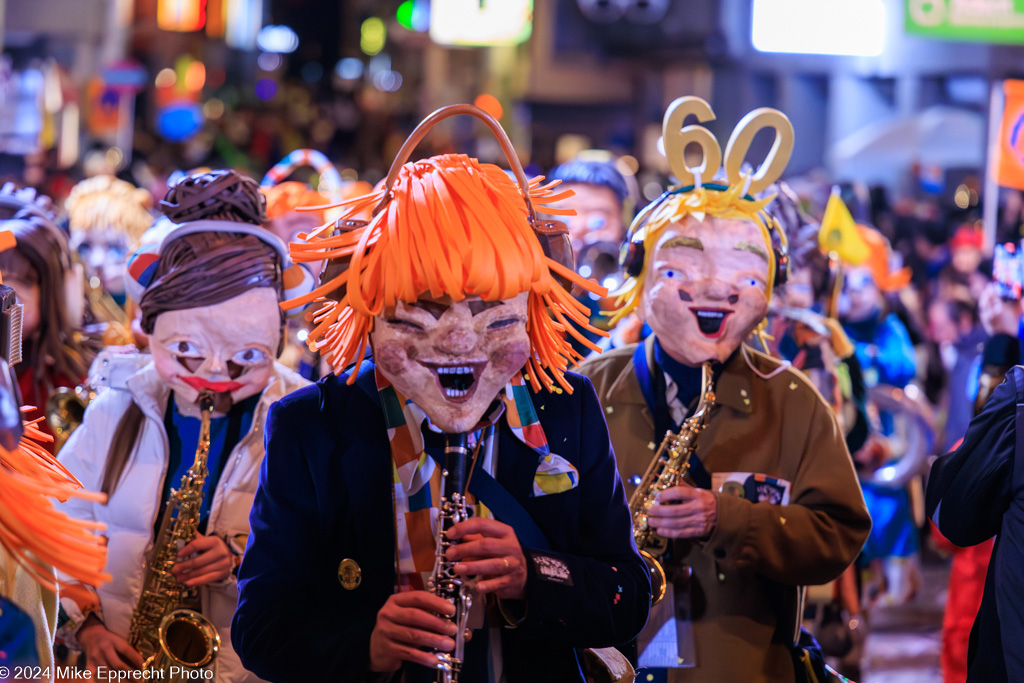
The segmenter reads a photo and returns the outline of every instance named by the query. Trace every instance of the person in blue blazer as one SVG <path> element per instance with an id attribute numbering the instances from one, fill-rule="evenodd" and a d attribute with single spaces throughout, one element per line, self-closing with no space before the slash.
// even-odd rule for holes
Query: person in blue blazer
<path id="1" fill-rule="evenodd" d="M 321 287 L 296 305 L 325 296 L 311 340 L 341 373 L 283 399 L 272 407 L 266 429 L 267 452 L 250 518 L 252 531 L 239 572 L 239 601 L 230 637 L 245 666 L 269 681 L 433 681 L 446 657 L 461 658 L 458 681 L 483 682 L 584 681 L 584 661 L 611 661 L 611 681 L 624 674 L 614 653 L 583 651 L 629 643 L 644 626 L 650 607 L 650 583 L 633 541 L 630 515 L 601 409 L 591 382 L 566 370 L 578 358 L 565 335 L 581 336 L 567 321 L 590 326 L 557 276 L 594 290 L 574 273 L 564 225 L 536 220 L 531 203 L 560 198 L 548 187 L 528 184 L 520 169 L 518 185 L 497 167 L 460 155 L 444 155 L 401 166 L 402 153 L 381 190 L 348 203 L 336 230 L 311 234 L 309 245 L 293 245 L 297 258 L 331 258 Z M 466 439 L 467 499 L 475 514 L 445 531 L 453 546 L 439 556 L 473 589 L 469 642 L 457 647 L 452 603 L 430 590 L 437 573 L 438 512 L 446 445 L 456 433 Z"/>

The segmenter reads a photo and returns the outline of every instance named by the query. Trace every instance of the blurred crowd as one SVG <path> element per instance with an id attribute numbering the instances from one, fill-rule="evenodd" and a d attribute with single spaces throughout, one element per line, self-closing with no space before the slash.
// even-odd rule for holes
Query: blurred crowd
<path id="1" fill-rule="evenodd" d="M 756 342 L 805 371 L 840 417 L 875 527 L 856 565 L 832 586 L 812 592 L 805 616 L 840 672 L 858 679 L 864 641 L 876 606 L 912 602 L 921 590 L 920 562 L 955 559 L 942 649 L 946 681 L 964 680 L 967 637 L 979 604 L 991 543 L 964 551 L 945 541 L 925 520 L 923 490 L 930 459 L 955 447 L 975 413 L 1009 367 L 1019 362 L 1020 281 L 993 281 L 993 262 L 986 248 L 976 190 L 973 202 L 944 206 L 938 197 L 891 198 L 883 188 L 833 186 L 817 175 L 773 186 L 770 208 L 787 233 L 788 281 L 775 292 L 770 323 Z M 15 233 L 17 246 L 0 253 L 0 271 L 24 307 L 24 360 L 15 367 L 24 404 L 36 407 L 30 417 L 46 417 L 39 425 L 54 436 L 55 451 L 82 420 L 82 413 L 122 350 L 147 348 L 138 306 L 124 286 L 133 255 L 175 227 L 160 207 L 168 186 L 205 169 L 176 170 L 176 163 L 214 162 L 258 173 L 259 161 L 284 152 L 289 136 L 261 130 L 265 122 L 229 119 L 215 138 L 173 160 L 159 148 L 118 177 L 100 161 L 81 170 L 88 178 L 11 171 L 0 195 L 0 229 Z M 614 292 L 625 280 L 619 253 L 629 249 L 628 227 L 644 203 L 628 170 L 609 153 L 592 151 L 545 173 L 575 193 L 560 206 L 576 210 L 567 219 L 579 274 L 612 290 L 608 298 L 579 293 L 595 325 L 611 332 L 591 340 L 608 348 L 637 341 L 650 332 L 635 315 L 612 326 L 606 312 L 614 308 Z M 340 174 L 314 154 L 292 156 L 264 178 L 265 228 L 289 243 L 333 220 L 329 210 L 300 211 L 367 193 L 371 185 Z M 312 323 L 300 313 L 289 317 L 280 362 L 307 379 L 316 380 L 327 367 L 305 343 Z M 1022 212 L 1021 196 L 1006 194 L 999 212 L 1001 238 L 1018 235 Z M 330 149 L 344 132 L 307 127 L 309 135 L 289 137 Z M 264 140 L 246 155 L 232 147 L 232 137 Z M 1018 258 L 1020 248 L 1011 244 L 1000 252 L 1003 258 Z M 363 169 L 372 181 L 384 174 L 378 169 Z M 358 154 L 344 164 L 358 166 Z"/>

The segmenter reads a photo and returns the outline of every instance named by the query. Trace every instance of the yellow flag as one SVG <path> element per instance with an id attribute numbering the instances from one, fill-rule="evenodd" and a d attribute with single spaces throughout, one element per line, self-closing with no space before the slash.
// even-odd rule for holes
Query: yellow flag
<path id="1" fill-rule="evenodd" d="M 842 261 L 851 265 L 859 265 L 865 261 L 870 254 L 869 248 L 859 233 L 854 220 L 848 209 L 837 192 L 834 192 L 828 201 L 821 224 L 818 238 L 821 249 L 825 252 L 836 252 Z"/>

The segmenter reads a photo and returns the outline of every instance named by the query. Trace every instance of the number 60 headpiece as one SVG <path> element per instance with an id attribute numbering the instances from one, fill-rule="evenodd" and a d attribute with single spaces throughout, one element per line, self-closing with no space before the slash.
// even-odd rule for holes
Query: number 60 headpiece
<path id="1" fill-rule="evenodd" d="M 706 216 L 750 221 L 760 228 L 771 256 L 766 295 L 770 298 L 774 285 L 785 283 L 788 263 L 788 244 L 784 232 L 776 219 L 765 210 L 775 195 L 759 199 L 752 196 L 766 189 L 781 176 L 792 154 L 794 139 L 793 126 L 784 113 L 772 108 L 759 108 L 745 115 L 731 134 L 724 153 L 724 166 L 727 184 L 711 182 L 723 167 L 723 155 L 720 145 L 711 132 L 701 124 L 716 119 L 711 106 L 696 95 L 677 98 L 668 108 L 663 119 L 662 146 L 670 168 L 681 184 L 670 188 L 638 214 L 630 227 L 620 260 L 623 269 L 630 278 L 620 291 L 619 308 L 611 320 L 616 322 L 637 307 L 642 292 L 645 255 L 651 252 L 663 228 L 691 216 L 700 221 Z M 744 174 L 742 167 L 754 136 L 765 127 L 775 131 L 774 142 L 767 156 L 756 170 Z M 697 144 L 703 153 L 700 165 L 691 167 L 686 164 L 685 151 L 689 144 Z M 699 123 L 682 126 L 688 115 L 695 115 Z M 772 234 L 778 235 L 778 244 L 773 243 Z"/>

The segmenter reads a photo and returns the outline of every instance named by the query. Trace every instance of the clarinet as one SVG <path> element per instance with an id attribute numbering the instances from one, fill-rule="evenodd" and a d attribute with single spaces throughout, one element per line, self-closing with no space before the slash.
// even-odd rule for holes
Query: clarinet
<path id="1" fill-rule="evenodd" d="M 448 560 L 445 553 L 454 543 L 446 536 L 452 526 L 467 519 L 470 514 L 464 495 L 467 479 L 470 454 L 466 434 L 445 434 L 444 468 L 442 472 L 443 490 L 438 516 L 435 563 L 428 585 L 429 590 L 453 604 L 456 612 L 449 619 L 456 625 L 455 647 L 452 652 L 434 651 L 438 661 L 436 683 L 458 683 L 464 655 L 468 620 L 472 599 L 471 588 L 454 571 L 455 562 Z"/>

